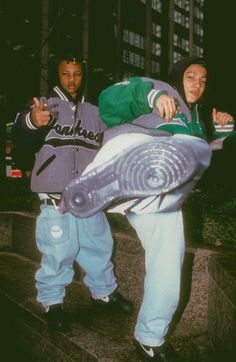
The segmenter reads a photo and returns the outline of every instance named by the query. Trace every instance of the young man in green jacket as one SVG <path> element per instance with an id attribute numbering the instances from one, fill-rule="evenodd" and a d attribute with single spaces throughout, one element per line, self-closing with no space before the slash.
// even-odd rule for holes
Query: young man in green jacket
<path id="1" fill-rule="evenodd" d="M 145 251 L 145 268 L 144 295 L 135 328 L 135 341 L 139 352 L 146 360 L 161 361 L 176 361 L 178 357 L 166 340 L 166 335 L 179 301 L 181 271 L 185 248 L 181 206 L 183 202 L 210 163 L 211 157 L 210 147 L 205 140 L 205 126 L 200 122 L 198 102 L 204 95 L 207 78 L 207 69 L 202 60 L 193 58 L 181 65 L 183 94 L 167 83 L 147 78 L 136 78 L 107 88 L 100 94 L 99 105 L 100 115 L 109 128 L 104 135 L 104 145 L 97 155 L 93 163 L 88 166 L 83 175 L 67 187 L 64 194 L 64 200 L 67 208 L 76 215 L 83 217 L 93 214 L 97 210 L 107 208 L 109 212 L 119 212 L 125 214 L 137 233 Z M 228 123 L 233 120 L 230 115 L 214 111 L 216 120 L 220 123 Z M 115 201 L 119 201 L 118 206 L 110 205 Z"/>
<path id="2" fill-rule="evenodd" d="M 191 57 L 185 58 L 175 64 L 169 74 L 169 80 L 168 84 L 157 80 L 137 77 L 111 86 L 105 89 L 101 94 L 99 98 L 99 110 L 101 117 L 109 128 L 120 124 L 129 123 L 158 130 L 166 130 L 173 134 L 187 134 L 198 137 L 211 140 L 226 137 L 233 129 L 233 118 L 230 114 L 212 109 L 212 117 L 209 126 L 203 118 L 201 109 L 204 101 L 207 85 L 207 77 L 208 70 L 203 59 L 195 56 Z M 141 117 L 144 115 L 149 115 L 149 117 Z M 210 136 L 208 130 L 205 128 L 210 128 Z"/>

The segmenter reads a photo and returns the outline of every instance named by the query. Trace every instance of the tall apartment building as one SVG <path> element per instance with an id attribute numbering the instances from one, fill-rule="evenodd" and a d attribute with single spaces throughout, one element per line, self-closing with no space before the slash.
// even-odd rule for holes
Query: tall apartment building
<path id="1" fill-rule="evenodd" d="M 203 55 L 203 12 L 204 0 L 117 0 L 117 12 L 115 28 L 115 33 L 117 41 L 117 57 L 116 78 L 124 78 L 134 75 L 143 75 L 165 77 L 170 65 L 182 57 L 191 54 Z"/>
<path id="2" fill-rule="evenodd" d="M 11 51 L 12 55 L 7 58 L 17 64 L 19 82 L 23 81 L 29 83 L 27 94 L 36 93 L 35 89 L 39 85 L 39 93 L 46 93 L 54 83 L 53 74 L 53 57 L 61 47 L 73 44 L 82 52 L 84 59 L 87 63 L 89 72 L 89 93 L 93 95 L 99 91 L 107 83 L 121 80 L 134 75 L 144 75 L 162 78 L 166 77 L 170 65 L 181 57 L 190 54 L 203 55 L 203 40 L 204 0 L 64 0 L 56 0 L 52 2 L 48 0 L 42 0 L 36 7 L 28 0 L 20 5 L 15 19 L 11 13 L 11 8 L 7 0 L 2 1 L 2 20 L 8 22 L 10 17 L 12 22 L 17 22 L 19 31 L 7 34 L 7 40 L 5 46 L 11 45 Z M 16 99 L 23 97 L 20 92 Z M 32 81 L 31 68 L 34 76 Z M 27 80 L 25 74 L 29 74 Z M 27 6 L 29 2 L 31 6 Z"/>
<path id="3" fill-rule="evenodd" d="M 170 65 L 185 56 L 192 55 L 203 55 L 204 19 L 204 0 L 109 0 L 109 10 L 108 7 L 108 1 L 104 0 L 98 2 L 88 0 L 89 8 L 88 16 L 89 30 L 88 60 L 91 78 L 99 79 L 98 73 L 102 73 L 107 82 L 119 81 L 137 75 L 155 77 L 161 79 L 165 79 Z"/>

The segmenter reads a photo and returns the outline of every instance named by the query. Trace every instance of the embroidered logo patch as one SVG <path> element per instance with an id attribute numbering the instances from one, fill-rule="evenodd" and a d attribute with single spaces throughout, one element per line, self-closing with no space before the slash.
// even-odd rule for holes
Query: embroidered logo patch
<path id="1" fill-rule="evenodd" d="M 63 231 L 60 226 L 55 226 L 51 228 L 51 234 L 54 238 L 58 238 L 62 236 L 63 232 Z"/>

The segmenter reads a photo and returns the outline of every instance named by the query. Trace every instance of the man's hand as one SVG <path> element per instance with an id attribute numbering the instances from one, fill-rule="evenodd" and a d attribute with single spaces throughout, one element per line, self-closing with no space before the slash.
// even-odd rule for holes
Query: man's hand
<path id="1" fill-rule="evenodd" d="M 178 113 L 178 107 L 174 98 L 166 94 L 163 94 L 159 96 L 156 102 L 156 107 L 159 111 L 161 117 L 165 119 L 168 123 L 169 122 L 171 121 L 173 116 Z"/>
<path id="2" fill-rule="evenodd" d="M 228 124 L 228 123 L 233 121 L 233 117 L 228 113 L 224 112 L 220 112 L 215 109 L 217 108 L 213 108 L 212 112 L 212 116 L 213 122 L 215 122 L 224 127 L 224 126 Z"/>
<path id="3" fill-rule="evenodd" d="M 34 103 L 34 107 L 32 110 L 32 117 L 34 125 L 39 128 L 40 127 L 48 125 L 48 124 L 50 121 L 50 112 L 46 110 L 48 106 L 46 103 L 41 103 L 38 98 L 34 97 L 33 99 Z"/>

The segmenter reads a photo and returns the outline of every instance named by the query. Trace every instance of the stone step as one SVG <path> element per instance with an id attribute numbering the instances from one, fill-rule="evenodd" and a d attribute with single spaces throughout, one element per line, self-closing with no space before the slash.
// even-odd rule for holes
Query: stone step
<path id="1" fill-rule="evenodd" d="M 189 329 L 192 335 L 200 335 L 205 333 L 207 328 L 208 287 L 209 280 L 208 265 L 211 256 L 216 252 L 211 248 L 204 248 L 199 246 L 191 247 L 187 245 L 186 250 L 183 268 L 181 302 L 176 313 L 176 320 L 186 326 L 189 325 Z M 138 305 L 140 305 L 143 293 L 143 282 L 145 273 L 144 260 L 144 252 L 134 230 L 130 226 L 124 217 L 116 215 L 108 215 L 115 241 L 114 254 L 115 271 L 118 278 L 119 288 L 124 294 Z M 11 250 L 36 262 L 40 262 L 41 256 L 36 246 L 35 239 L 35 222 L 36 218 L 35 214 L 19 213 L 0 213 L 1 227 L 1 242 L 3 250 Z M 83 276 L 83 272 L 75 264 L 75 278 L 82 280 Z"/>
<path id="2" fill-rule="evenodd" d="M 90 362 L 96 361 L 103 362 L 139 362 L 140 360 L 133 345 L 133 331 L 137 314 L 137 306 L 133 315 L 129 316 L 98 311 L 91 305 L 89 292 L 80 282 L 75 281 L 68 287 L 65 305 L 72 331 L 65 333 L 57 333 L 51 334 L 48 330 L 43 311 L 35 300 L 36 292 L 34 284 L 34 273 L 38 267 L 37 263 L 21 255 L 9 252 L 0 252 L 0 301 L 1 333 L 7 330 L 9 339 L 15 342 L 18 348 L 25 353 L 25 361 L 42 361 L 46 362 L 59 361 L 67 362 L 71 361 Z M 185 362 L 214 361 L 209 353 L 205 336 L 190 336 L 187 330 L 185 334 L 180 332 L 172 334 L 171 341 Z"/>
<path id="3" fill-rule="evenodd" d="M 175 320 L 171 328 L 177 348 L 184 349 L 188 352 L 191 344 L 191 353 L 188 357 L 188 362 L 197 355 L 198 361 L 208 356 L 206 360 L 210 360 L 208 355 L 209 345 L 206 335 L 207 331 L 207 302 L 208 274 L 207 267 L 212 250 L 187 247 L 183 270 L 183 276 L 181 302 L 175 316 Z M 36 316 L 43 314 L 35 300 L 35 286 L 34 273 L 38 267 L 41 256 L 35 245 L 35 226 L 36 214 L 20 213 L 4 213 L 0 214 L 1 227 L 0 232 L 0 250 L 10 251 L 15 253 L 5 253 L 6 260 L 14 257 L 19 263 L 19 269 L 23 268 L 22 263 L 32 267 L 31 275 L 22 276 L 22 281 L 30 278 L 27 284 L 26 293 L 28 302 L 30 299 L 30 308 L 33 309 L 27 312 Z M 109 219 L 115 240 L 114 262 L 116 266 L 116 274 L 118 278 L 120 291 L 135 303 L 137 312 L 140 306 L 143 292 L 144 266 L 144 254 L 136 235 L 127 222 L 125 218 L 111 215 Z M 88 290 L 82 284 L 83 272 L 75 265 L 76 274 L 74 283 L 68 287 L 67 296 L 67 302 L 70 313 L 73 317 L 74 309 L 78 309 L 77 315 L 80 315 L 79 311 L 81 308 L 83 315 L 91 315 Z M 112 321 L 114 332 L 108 334 L 108 342 L 112 334 L 112 345 L 119 335 L 118 329 L 124 327 L 124 333 L 127 337 L 126 347 L 129 352 L 132 345 L 133 332 L 136 316 L 127 318 L 120 316 L 118 320 Z M 93 323 L 103 326 L 104 322 L 94 315 Z M 19 303 L 26 313 L 22 303 L 17 301 L 18 291 L 15 295 L 16 301 L 12 304 L 19 308 Z M 119 357 L 114 355 L 110 361 L 119 361 Z M 15 280 L 13 267 L 12 278 L 9 287 Z M 15 265 L 17 262 L 7 261 L 7 265 Z M 88 330 L 82 334 L 88 336 Z M 85 313 L 87 304 L 89 312 Z M 8 293 L 4 293 L 4 301 Z M 81 328 L 81 320 L 80 324 L 75 328 Z M 88 337 L 93 339 L 93 333 Z M 108 316 L 103 316 L 105 321 Z M 72 322 L 77 319 L 72 317 Z M 104 328 L 109 328 L 108 323 Z M 24 284 L 20 288 L 25 289 Z M 104 356 L 107 355 L 104 349 Z M 82 332 L 78 331 L 79 336 Z"/>

